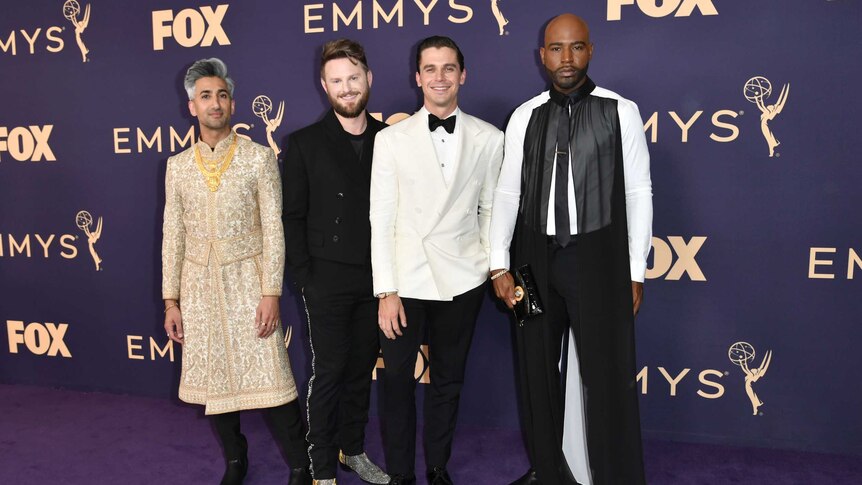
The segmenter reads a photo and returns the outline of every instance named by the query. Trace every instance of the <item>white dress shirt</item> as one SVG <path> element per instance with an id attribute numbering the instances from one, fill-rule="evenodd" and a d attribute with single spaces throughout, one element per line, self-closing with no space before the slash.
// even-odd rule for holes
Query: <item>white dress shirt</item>
<path id="1" fill-rule="evenodd" d="M 434 145 L 437 158 L 446 186 L 450 186 L 454 175 L 454 171 L 457 153 L 457 143 L 460 125 L 456 117 L 455 130 L 450 134 L 442 126 L 438 126 L 435 130 L 431 132 L 431 137 Z M 426 120 L 430 112 L 423 106 L 420 111 Z M 449 116 L 444 119 L 460 115 L 460 108 L 456 108 Z"/>

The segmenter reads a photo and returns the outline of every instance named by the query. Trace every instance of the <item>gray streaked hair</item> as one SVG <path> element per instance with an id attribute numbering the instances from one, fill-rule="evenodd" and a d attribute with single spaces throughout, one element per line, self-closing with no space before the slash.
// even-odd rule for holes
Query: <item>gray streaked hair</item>
<path id="1" fill-rule="evenodd" d="M 221 59 L 213 58 L 198 60 L 189 67 L 184 78 L 184 87 L 190 100 L 194 100 L 195 90 L 195 82 L 199 79 L 205 77 L 218 77 L 226 82 L 230 96 L 233 98 L 235 85 L 233 79 L 228 75 L 227 66 Z"/>

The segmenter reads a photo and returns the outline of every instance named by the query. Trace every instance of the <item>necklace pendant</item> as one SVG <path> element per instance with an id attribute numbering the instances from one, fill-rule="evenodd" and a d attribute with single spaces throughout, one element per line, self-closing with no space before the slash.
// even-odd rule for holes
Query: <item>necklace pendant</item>
<path id="1" fill-rule="evenodd" d="M 220 185 L 220 176 L 216 175 L 210 175 L 206 177 L 206 183 L 208 187 L 211 192 L 216 192 Z"/>
<path id="2" fill-rule="evenodd" d="M 203 159 L 200 153 L 199 147 L 196 146 L 194 152 L 196 164 L 198 169 L 204 177 L 205 183 L 211 192 L 216 192 L 220 185 L 222 175 L 226 172 L 229 167 L 235 151 L 238 137 L 234 134 L 234 139 L 230 146 L 226 155 L 220 160 Z"/>

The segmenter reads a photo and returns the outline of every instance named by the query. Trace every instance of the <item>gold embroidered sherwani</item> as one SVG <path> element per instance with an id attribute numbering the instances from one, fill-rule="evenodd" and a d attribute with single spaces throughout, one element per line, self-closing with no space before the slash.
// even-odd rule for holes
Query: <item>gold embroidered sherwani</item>
<path id="1" fill-rule="evenodd" d="M 211 192 L 195 162 L 194 146 L 168 159 L 167 164 L 162 256 L 163 270 L 163 298 L 180 300 L 185 340 L 178 397 L 185 402 L 206 405 L 205 414 L 217 414 L 245 409 L 273 407 L 296 399 L 297 393 L 280 327 L 266 339 L 258 338 L 255 323 L 256 310 L 262 295 L 281 295 L 284 263 L 284 243 L 281 216 L 281 184 L 273 150 L 239 137 L 234 156 L 216 191 Z M 232 134 L 212 148 L 202 141 L 196 144 L 205 159 L 219 159 L 225 156 L 236 134 Z"/>

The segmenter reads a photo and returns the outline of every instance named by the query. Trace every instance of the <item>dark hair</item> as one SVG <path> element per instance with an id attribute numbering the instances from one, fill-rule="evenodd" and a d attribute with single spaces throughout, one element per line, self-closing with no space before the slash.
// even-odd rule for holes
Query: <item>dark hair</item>
<path id="1" fill-rule="evenodd" d="M 354 65 L 360 64 L 367 73 L 369 69 L 364 49 L 359 43 L 349 39 L 337 39 L 324 44 L 321 55 L 321 77 L 323 77 L 324 67 L 328 61 L 336 59 L 345 58 L 349 59 Z"/>
<path id="2" fill-rule="evenodd" d="M 197 61 L 189 67 L 184 78 L 184 87 L 190 100 L 194 100 L 195 90 L 195 84 L 197 80 L 203 77 L 218 77 L 226 82 L 230 96 L 233 98 L 235 85 L 234 81 L 228 74 L 227 67 L 224 62 L 217 58 L 210 58 L 208 59 L 202 59 Z"/>
<path id="3" fill-rule="evenodd" d="M 443 36 L 432 36 L 422 40 L 417 47 L 416 56 L 416 69 L 419 73 L 422 52 L 429 48 L 442 48 L 447 47 L 453 49 L 456 53 L 460 69 L 463 71 L 465 67 L 464 56 L 456 43 L 451 38 Z"/>

